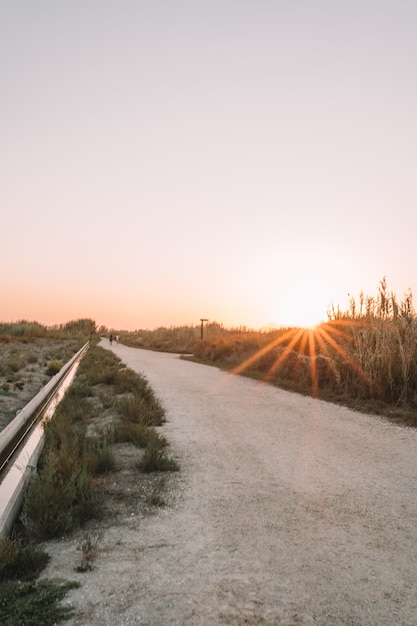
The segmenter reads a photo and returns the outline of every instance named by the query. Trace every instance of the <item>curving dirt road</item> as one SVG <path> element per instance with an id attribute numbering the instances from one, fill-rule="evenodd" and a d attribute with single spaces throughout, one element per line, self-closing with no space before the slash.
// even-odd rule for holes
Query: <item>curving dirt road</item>
<path id="1" fill-rule="evenodd" d="M 139 624 L 149 626 L 286 625 L 354 626 L 417 625 L 417 431 L 388 425 L 381 420 L 241 377 L 230 377 L 217 369 L 180 360 L 177 356 L 113 345 L 114 352 L 133 370 L 144 373 L 167 411 L 168 423 L 161 429 L 171 443 L 171 452 L 182 465 L 173 506 L 142 522 L 119 542 L 127 545 L 123 562 L 107 563 L 114 587 L 90 624 Z M 104 563 L 97 573 L 96 586 L 105 580 Z"/>

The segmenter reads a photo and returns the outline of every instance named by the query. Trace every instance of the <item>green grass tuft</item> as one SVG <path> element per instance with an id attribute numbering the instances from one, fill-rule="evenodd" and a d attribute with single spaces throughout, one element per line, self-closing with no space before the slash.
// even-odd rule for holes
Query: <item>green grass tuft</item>
<path id="1" fill-rule="evenodd" d="M 179 471 L 179 466 L 177 462 L 166 455 L 166 447 L 163 441 L 162 442 L 155 431 L 149 438 L 147 444 L 143 457 L 138 464 L 139 471 L 146 473 L 172 471 Z"/>

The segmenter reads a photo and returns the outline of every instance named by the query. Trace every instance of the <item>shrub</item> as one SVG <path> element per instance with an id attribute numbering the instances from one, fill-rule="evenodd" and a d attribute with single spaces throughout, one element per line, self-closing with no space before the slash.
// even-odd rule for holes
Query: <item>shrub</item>
<path id="1" fill-rule="evenodd" d="M 84 467 L 90 475 L 96 475 L 103 474 L 109 471 L 113 468 L 115 463 L 113 450 L 108 436 L 100 436 L 102 437 L 88 438 L 86 441 L 86 449 L 84 455 L 84 460 L 83 465 Z"/>
<path id="2" fill-rule="evenodd" d="M 73 512 L 74 527 L 84 523 L 91 519 L 100 517 L 102 511 L 101 502 L 97 492 L 93 489 L 92 484 L 91 477 L 87 470 L 83 468 L 74 478 L 74 486 L 75 496 L 72 504 Z"/>
<path id="3" fill-rule="evenodd" d="M 131 422 L 125 420 L 121 421 L 118 421 L 113 425 L 112 436 L 114 443 L 130 442 L 137 446 L 142 448 L 146 447 L 150 431 L 145 425 Z"/>
<path id="4" fill-rule="evenodd" d="M 60 602 L 70 589 L 80 587 L 77 582 L 69 582 L 61 584 L 55 584 L 48 580 L 37 582 L 28 582 L 23 584 L 10 582 L 0 584 L 0 623 L 4 626 L 34 626 L 38 625 L 47 626 L 53 626 L 61 620 L 69 619 L 74 611 L 70 605 L 61 606 Z"/>
<path id="5" fill-rule="evenodd" d="M 24 545 L 7 537 L 7 538 L 0 540 L 0 581 L 15 579 L 24 580 L 30 580 L 36 578 L 46 566 L 50 558 L 48 554 L 31 543 Z"/>
<path id="6" fill-rule="evenodd" d="M 156 507 L 164 507 L 166 504 L 165 500 L 163 496 L 163 490 L 165 486 L 165 477 L 163 477 L 158 480 L 159 481 L 153 482 L 150 492 L 146 495 L 146 502 L 150 505 Z"/>
<path id="7" fill-rule="evenodd" d="M 120 415 L 126 420 L 147 426 L 160 426 L 164 420 L 164 412 L 161 406 L 156 400 L 143 398 L 139 396 L 129 397 L 124 396 L 117 402 L 117 409 Z"/>
<path id="8" fill-rule="evenodd" d="M 139 462 L 138 467 L 141 471 L 145 473 L 169 471 L 178 471 L 179 469 L 178 463 L 174 460 L 166 456 L 165 446 L 162 446 L 160 441 L 156 432 L 155 432 L 149 437 L 142 461 Z"/>
<path id="9" fill-rule="evenodd" d="M 56 467 L 49 465 L 33 479 L 24 501 L 22 512 L 22 521 L 29 535 L 40 541 L 56 537 L 66 533 L 74 527 L 74 519 L 72 509 L 72 505 L 75 499 L 75 486 L 73 481 L 63 480 Z"/>
<path id="10" fill-rule="evenodd" d="M 56 360 L 49 360 L 47 364 L 47 369 L 46 371 L 47 375 L 52 376 L 58 373 L 61 369 L 63 365 L 62 361 Z"/>
<path id="11" fill-rule="evenodd" d="M 7 363 L 7 367 L 9 371 L 15 373 L 19 371 L 21 369 L 22 365 L 19 361 L 15 360 L 12 360 Z"/>
<path id="12" fill-rule="evenodd" d="M 34 479 L 24 501 L 22 512 L 22 521 L 27 531 L 31 536 L 40 541 L 57 537 L 67 533 L 86 521 L 100 515 L 100 502 L 92 486 L 90 477 L 86 469 L 79 467 L 74 468 L 70 477 L 53 463 L 49 463 Z"/>

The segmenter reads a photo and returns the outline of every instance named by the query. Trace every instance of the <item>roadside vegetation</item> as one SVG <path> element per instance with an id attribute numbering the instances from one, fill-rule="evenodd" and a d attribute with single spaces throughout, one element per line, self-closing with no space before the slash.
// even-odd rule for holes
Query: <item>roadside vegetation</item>
<path id="1" fill-rule="evenodd" d="M 78 337 L 82 341 L 84 341 L 93 335 L 96 331 L 96 325 L 94 321 L 90 319 L 79 319 L 64 324 L 47 327 L 34 321 L 31 322 L 24 320 L 8 323 L 0 322 L 0 343 L 6 344 L 15 342 L 30 343 L 42 338 L 58 339 L 61 341 L 67 339 L 73 339 Z"/>
<path id="2" fill-rule="evenodd" d="M 23 407 L 70 358 L 95 334 L 95 324 L 92 320 L 84 319 L 75 321 L 59 326 L 48 328 L 36 322 L 21 321 L 16 323 L 0 323 L 0 428 L 3 428 L 19 409 Z"/>
<path id="3" fill-rule="evenodd" d="M 328 321 L 313 329 L 283 328 L 262 332 L 250 330 L 245 327 L 227 329 L 215 322 L 205 324 L 203 340 L 200 326 L 160 328 L 153 331 L 143 330 L 132 332 L 117 331 L 121 342 L 129 346 L 178 352 L 193 360 L 223 368 L 229 371 L 267 381 L 280 387 L 339 403 L 364 411 L 374 412 L 410 426 L 417 426 L 417 319 L 410 292 L 400 301 L 388 288 L 384 278 L 380 283 L 376 296 L 359 295 L 358 299 L 351 298 L 348 311 L 332 308 L 328 312 Z"/>
<path id="4" fill-rule="evenodd" d="M 155 430 L 166 421 L 164 411 L 146 380 L 123 365 L 116 355 L 96 345 L 98 336 L 92 336 L 91 346 L 81 362 L 74 381 L 56 410 L 54 417 L 45 425 L 45 445 L 36 473 L 30 483 L 23 505 L 21 515 L 10 538 L 0 540 L 0 623 L 6 625 L 52 625 L 71 616 L 71 607 L 59 604 L 67 591 L 79 584 L 74 582 L 57 583 L 51 580 L 36 580 L 48 563 L 49 557 L 40 546 L 47 540 L 66 536 L 85 527 L 89 521 L 100 521 L 107 508 L 102 485 L 109 481 L 115 464 L 114 448 L 117 443 L 130 442 L 138 448 L 137 469 L 139 479 L 140 473 L 178 471 L 178 463 L 167 454 L 168 441 Z M 81 545 L 82 560 L 76 571 L 89 572 L 102 534 L 87 530 Z M 155 487 L 146 506 L 163 506 L 162 481 L 159 488 Z M 104 413 L 112 417 L 104 425 L 101 417 Z"/>

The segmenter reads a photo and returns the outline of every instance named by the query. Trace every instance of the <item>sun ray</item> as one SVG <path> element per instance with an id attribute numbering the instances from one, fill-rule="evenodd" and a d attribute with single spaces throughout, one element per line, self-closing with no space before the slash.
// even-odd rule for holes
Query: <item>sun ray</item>
<path id="1" fill-rule="evenodd" d="M 342 339 L 349 340 L 350 340 L 350 336 L 343 330 L 342 330 L 335 325 L 327 323 L 325 323 L 315 329 L 320 333 L 320 329 L 323 329 L 330 333 L 334 335 L 336 335 Z"/>
<path id="2" fill-rule="evenodd" d="M 267 382 L 279 368 L 284 361 L 292 350 L 305 331 L 302 329 L 298 329 L 288 345 L 287 345 L 282 353 L 275 362 L 269 370 L 264 378 L 265 381 Z"/>
<path id="3" fill-rule="evenodd" d="M 350 321 L 341 319 L 322 323 L 314 328 L 291 328 L 287 330 L 280 336 L 271 341 L 231 370 L 229 375 L 239 375 L 279 345 L 286 344 L 281 353 L 269 368 L 267 372 L 263 377 L 263 382 L 269 382 L 292 352 L 309 357 L 310 374 L 312 395 L 317 398 L 319 394 L 318 367 L 317 359 L 320 354 L 332 359 L 332 352 L 337 354 L 363 379 L 370 385 L 370 379 L 358 362 L 347 353 L 343 346 L 343 342 L 350 342 L 354 339 L 349 332 L 349 328 L 356 327 L 365 328 L 367 324 L 364 319 Z M 302 365 L 302 361 L 296 358 L 293 373 Z"/>
<path id="4" fill-rule="evenodd" d="M 309 342 L 310 334 L 311 330 L 305 330 L 301 338 L 300 347 L 300 351 L 299 349 L 300 354 L 304 354 L 305 352 L 306 347 L 308 340 Z"/>
<path id="5" fill-rule="evenodd" d="M 319 346 L 321 351 L 325 356 L 330 357 L 330 353 L 329 349 L 324 340 L 320 332 L 317 331 L 315 336 L 315 340 L 316 340 Z"/>
<path id="6" fill-rule="evenodd" d="M 338 354 L 368 383 L 370 383 L 369 377 L 357 362 L 349 356 L 346 352 L 324 328 L 318 330 L 319 331 L 328 344 L 333 347 Z"/>
<path id="7" fill-rule="evenodd" d="M 308 333 L 309 348 L 311 377 L 313 392 L 313 396 L 317 398 L 318 392 L 317 367 L 315 342 L 316 336 L 316 331 L 310 330 Z"/>
<path id="8" fill-rule="evenodd" d="M 253 355 L 231 370 L 230 374 L 235 375 L 239 374 L 245 370 L 251 365 L 257 361 L 269 352 L 292 336 L 297 332 L 297 329 L 292 328 L 287 331 L 281 336 L 271 342 L 259 350 Z"/>

